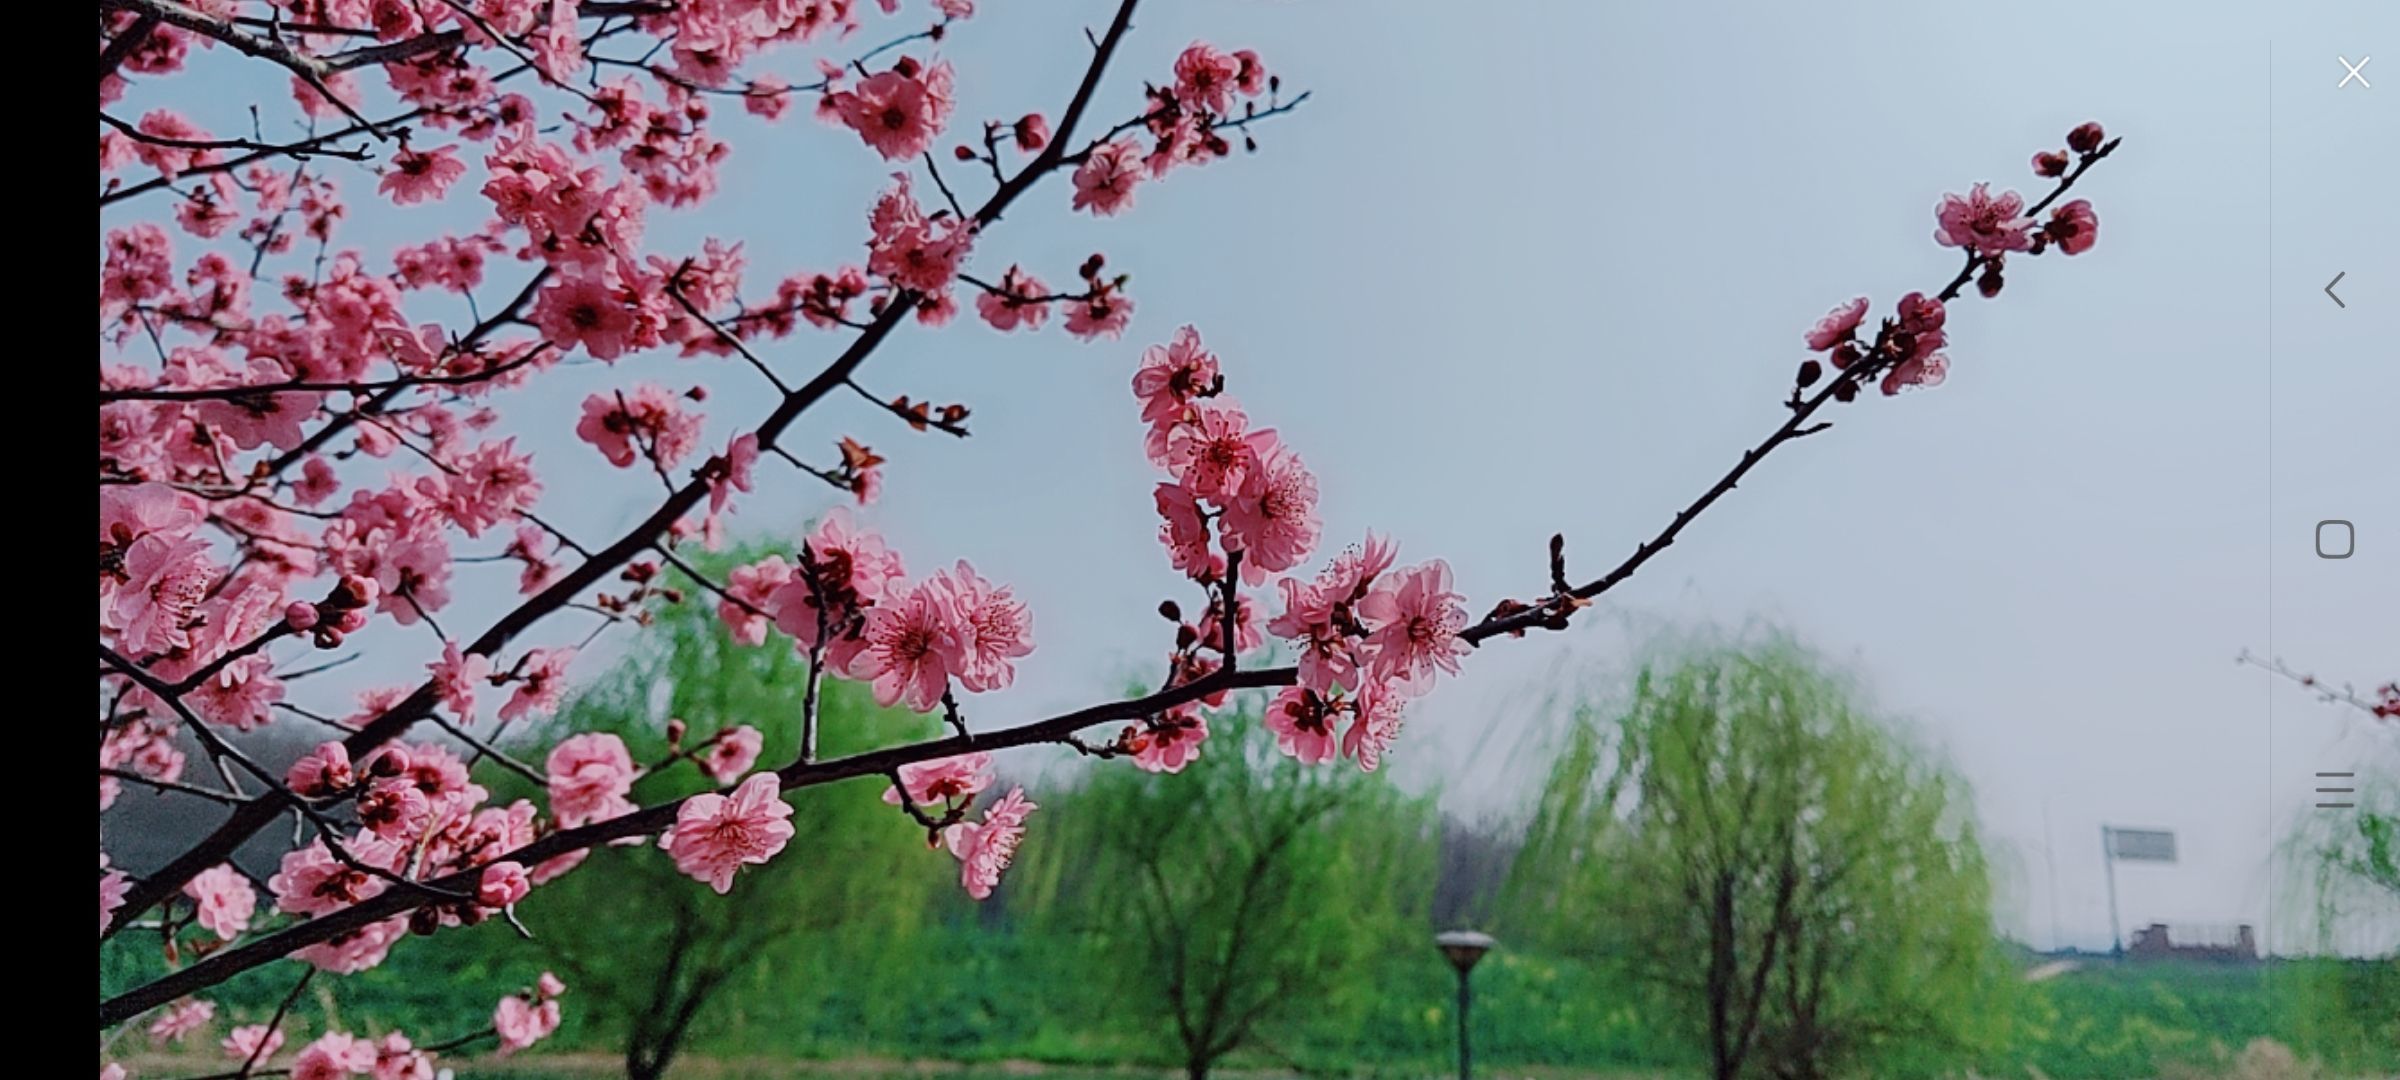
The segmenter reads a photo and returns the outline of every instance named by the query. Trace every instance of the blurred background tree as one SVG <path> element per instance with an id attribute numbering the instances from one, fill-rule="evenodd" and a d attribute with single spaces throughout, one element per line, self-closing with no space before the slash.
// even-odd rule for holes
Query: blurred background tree
<path id="1" fill-rule="evenodd" d="M 534 892 L 522 905 L 525 922 L 540 929 L 536 945 L 581 997 L 586 1023 L 622 1044 L 628 1078 L 647 1080 L 663 1075 L 695 1031 L 724 1026 L 765 995 L 784 997 L 855 990 L 812 986 L 816 971 L 872 969 L 866 957 L 836 957 L 837 953 L 891 946 L 937 912 L 937 894 L 954 887 L 952 859 L 928 857 L 924 832 L 878 798 L 881 780 L 866 779 L 790 792 L 796 834 L 789 855 L 742 873 L 726 898 L 680 873 L 654 844 L 598 850 L 587 865 Z M 720 730 L 749 725 L 762 735 L 757 768 L 772 769 L 794 759 L 800 744 L 800 705 L 807 686 L 807 659 L 788 646 L 736 644 L 709 604 L 696 600 L 656 609 L 657 624 L 642 645 L 532 736 L 523 757 L 537 767 L 556 738 L 579 732 L 613 732 L 645 768 L 670 758 L 669 721 L 682 721 L 684 747 L 703 745 Z M 861 684 L 829 680 L 823 685 L 818 738 L 822 755 L 838 756 L 933 735 L 932 718 L 876 708 Z M 721 786 L 688 759 L 646 773 L 633 795 L 643 805 Z M 753 555 L 710 560 L 712 578 Z"/>
<path id="2" fill-rule="evenodd" d="M 1278 751 L 1252 700 L 1213 715 L 1205 751 L 1177 777 L 1156 777 L 1119 762 L 1096 765 L 1073 789 L 1045 796 L 1045 808 L 1057 811 L 1022 854 L 1015 903 L 1041 911 L 1040 922 L 1082 951 L 1113 1022 L 1152 1033 L 1194 1080 L 1235 1049 L 1253 1045 L 1289 1062 L 1275 1047 L 1280 1034 L 1355 1021 L 1376 989 L 1371 971 L 1395 949 L 1421 962 L 1440 817 L 1431 799 L 1403 794 L 1382 775 L 1342 765 L 1305 766 Z"/>
<path id="3" fill-rule="evenodd" d="M 2013 978 L 1993 936 L 1990 880 L 1963 784 L 1872 716 L 1848 682 L 1787 641 L 1704 646 L 1639 673 L 1626 706 L 1611 717 L 1586 704 L 1574 717 L 1537 806 L 1508 896 L 1510 937 L 1598 961 L 1614 961 L 1653 992 L 1703 1049 L 1718 1080 L 1755 1076 L 1802 1080 L 1857 1073 L 1885 1075 L 1949 1057 L 1963 1063 L 1991 1038 Z"/>

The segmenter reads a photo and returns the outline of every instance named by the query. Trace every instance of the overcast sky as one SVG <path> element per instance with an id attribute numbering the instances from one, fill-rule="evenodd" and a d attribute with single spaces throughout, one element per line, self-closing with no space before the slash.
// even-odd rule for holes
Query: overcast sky
<path id="1" fill-rule="evenodd" d="M 2035 191 L 2026 159 L 2089 118 L 2128 140 L 2083 186 L 2103 222 L 2096 251 L 2021 262 L 2001 299 L 1954 304 L 1947 385 L 1837 411 L 1835 429 L 1784 449 L 1571 634 L 1491 645 L 1414 713 L 1396 768 L 1467 814 L 1514 810 L 1539 774 L 1544 698 L 1568 679 L 1624 670 L 1648 627 L 1770 620 L 1843 662 L 1970 779 L 2006 878 L 2004 928 L 2037 944 L 2107 945 L 2102 824 L 2175 829 L 2184 862 L 2121 871 L 2123 921 L 2294 926 L 2269 850 L 2301 820 L 2319 769 L 2395 770 L 2400 732 L 2382 733 L 2232 660 L 2245 647 L 2365 684 L 2399 676 L 2400 463 L 2400 202 L 2400 13 L 2383 1 L 2177 5 L 2170 25 L 2146 5 L 1792 4 L 1409 4 L 1256 0 L 1146 9 L 1096 112 L 1118 120 L 1193 38 L 1256 48 L 1309 103 L 1259 131 L 1263 152 L 1147 185 L 1129 217 L 1070 217 L 1063 176 L 1039 190 L 980 242 L 973 269 L 993 277 L 1014 260 L 1059 283 L 1094 249 L 1131 275 L 1137 314 L 1121 343 L 994 334 L 971 322 L 896 334 L 861 376 L 877 391 L 974 406 L 972 440 L 912 435 L 845 398 L 830 400 L 786 441 L 804 452 L 854 434 L 891 458 L 885 497 L 870 513 L 920 571 L 965 556 L 1033 602 L 1039 646 L 1012 693 L 973 703 L 978 723 L 994 727 L 1098 700 L 1164 650 L 1156 601 L 1189 598 L 1159 552 L 1129 378 L 1141 347 L 1197 323 L 1254 419 L 1279 427 L 1319 475 L 1330 550 L 1372 527 L 1401 539 L 1403 558 L 1447 557 L 1476 609 L 1541 591 L 1545 538 L 1564 531 L 1578 576 L 1613 565 L 1775 426 L 1807 325 L 1838 301 L 1938 288 L 1958 261 L 1931 241 L 1935 200 L 1979 180 Z M 736 148 L 718 199 L 695 213 L 652 215 L 652 250 L 689 251 L 706 234 L 744 239 L 755 293 L 785 273 L 859 260 L 865 207 L 888 170 L 843 130 L 722 116 Z M 610 470 L 570 433 L 584 394 L 639 379 L 708 384 L 712 446 L 767 410 L 747 369 L 655 357 L 547 376 L 505 406 L 549 485 L 540 512 L 588 540 L 612 536 L 656 504 L 656 485 Z M 958 67 L 959 125 L 1063 105 L 1109 4 L 990 1 L 940 49 Z M 815 483 L 776 469 L 737 521 L 744 534 L 788 536 L 829 503 Z M 504 609 L 503 571 L 468 567 L 446 627 L 471 634 Z M 380 257 L 452 211 L 374 209 L 346 237 Z M 843 341 L 802 335 L 767 350 L 785 371 L 813 371 Z M 2317 559 L 2311 532 L 2328 517 L 2356 523 L 2355 558 Z M 2400 912 L 2379 911 L 2345 943 L 2371 949 L 2400 940 Z M 231 95 L 183 106 L 223 131 L 246 126 Z M 422 670 L 413 652 L 357 666 L 360 684 Z M 2345 89 L 2335 57 L 2388 54 Z M 549 641 L 581 636 L 572 612 L 545 627 Z M 2319 290 L 2339 270 L 2346 310 Z"/>

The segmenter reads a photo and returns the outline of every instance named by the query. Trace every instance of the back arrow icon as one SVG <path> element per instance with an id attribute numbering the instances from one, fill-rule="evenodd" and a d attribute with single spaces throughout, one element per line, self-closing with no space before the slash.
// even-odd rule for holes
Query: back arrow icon
<path id="1" fill-rule="evenodd" d="M 2340 307 L 2346 309 L 2346 304 L 2333 292 L 2334 286 L 2338 284 L 2346 274 L 2346 272 L 2337 272 L 2336 276 L 2324 289 L 2328 296 Z"/>

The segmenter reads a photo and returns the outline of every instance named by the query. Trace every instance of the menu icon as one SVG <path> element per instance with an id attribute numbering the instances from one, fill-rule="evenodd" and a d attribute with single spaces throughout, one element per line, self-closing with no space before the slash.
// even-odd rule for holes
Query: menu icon
<path id="1" fill-rule="evenodd" d="M 2356 804 L 2347 799 L 2355 794 L 2355 787 L 2350 784 L 2356 775 L 2352 772 L 2317 772 L 2318 786 L 2314 789 L 2321 799 L 2314 805 L 2321 809 L 2350 809 Z"/>

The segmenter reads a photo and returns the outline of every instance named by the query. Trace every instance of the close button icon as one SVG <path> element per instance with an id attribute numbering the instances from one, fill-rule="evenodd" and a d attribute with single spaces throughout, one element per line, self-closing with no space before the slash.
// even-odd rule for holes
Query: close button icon
<path id="1" fill-rule="evenodd" d="M 2346 520 L 2330 519 L 2317 522 L 2315 537 L 2316 554 L 2321 558 L 2337 560 L 2350 558 L 2355 551 L 2355 532 L 2353 524 Z"/>

